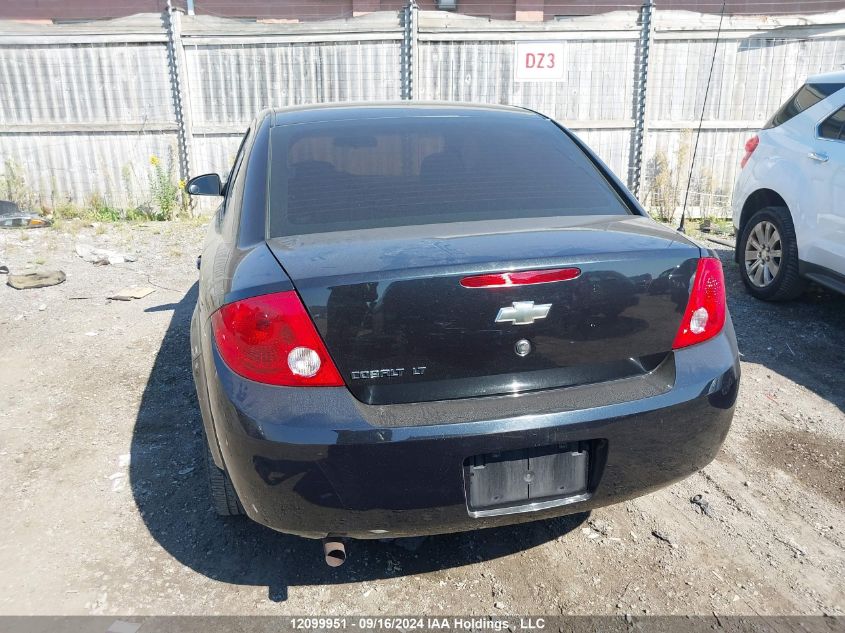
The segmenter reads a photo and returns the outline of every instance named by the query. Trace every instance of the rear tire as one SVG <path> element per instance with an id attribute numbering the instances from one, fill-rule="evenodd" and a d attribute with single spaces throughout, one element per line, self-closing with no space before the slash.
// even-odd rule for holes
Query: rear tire
<path id="1" fill-rule="evenodd" d="M 807 283 L 799 274 L 797 242 L 794 226 L 789 210 L 785 207 L 765 207 L 754 214 L 743 227 L 738 244 L 738 261 L 742 279 L 749 293 L 759 299 L 769 301 L 784 301 L 793 299 L 801 295 L 805 290 Z"/>
<path id="2" fill-rule="evenodd" d="M 225 470 L 218 468 L 214 462 L 209 448 L 206 446 L 206 467 L 209 489 L 214 509 L 219 516 L 239 516 L 245 514 L 242 506 L 239 500 L 229 477 Z"/>

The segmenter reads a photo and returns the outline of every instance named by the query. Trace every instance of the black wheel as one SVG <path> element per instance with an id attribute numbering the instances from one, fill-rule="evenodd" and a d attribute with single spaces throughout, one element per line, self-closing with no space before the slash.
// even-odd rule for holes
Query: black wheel
<path id="1" fill-rule="evenodd" d="M 237 516 L 245 514 L 243 508 L 232 485 L 231 481 L 227 473 L 223 470 L 217 467 L 213 460 L 210 450 L 206 445 L 206 467 L 208 483 L 214 509 L 219 516 Z"/>
<path id="2" fill-rule="evenodd" d="M 806 286 L 806 281 L 799 276 L 797 243 L 794 226 L 789 211 L 786 207 L 766 207 L 756 212 L 743 227 L 738 244 L 740 273 L 743 281 L 750 294 L 761 300 L 780 301 L 793 299 L 802 294 Z"/>

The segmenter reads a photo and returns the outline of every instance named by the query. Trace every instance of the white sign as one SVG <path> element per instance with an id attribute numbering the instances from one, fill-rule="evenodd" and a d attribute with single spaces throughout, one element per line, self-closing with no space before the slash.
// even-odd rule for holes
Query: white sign
<path id="1" fill-rule="evenodd" d="M 564 67 L 563 58 L 565 45 L 561 42 L 515 42 L 514 55 L 515 81 L 519 82 L 538 81 L 561 81 L 564 76 Z"/>

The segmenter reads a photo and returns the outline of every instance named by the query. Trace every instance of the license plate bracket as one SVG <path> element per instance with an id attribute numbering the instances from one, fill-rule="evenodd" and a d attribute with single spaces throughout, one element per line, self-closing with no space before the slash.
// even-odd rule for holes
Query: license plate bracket
<path id="1" fill-rule="evenodd" d="M 563 505 L 554 501 L 568 500 L 575 501 L 588 497 L 589 447 L 587 442 L 573 442 L 563 444 L 506 451 L 474 456 L 465 461 L 464 472 L 469 513 L 485 514 L 491 510 L 509 508 L 531 510 L 536 506 Z"/>

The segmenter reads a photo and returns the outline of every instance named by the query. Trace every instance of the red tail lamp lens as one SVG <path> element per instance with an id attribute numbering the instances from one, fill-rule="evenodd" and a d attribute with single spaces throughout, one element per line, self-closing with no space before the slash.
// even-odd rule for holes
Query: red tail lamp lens
<path id="1" fill-rule="evenodd" d="M 460 282 L 461 286 L 468 288 L 491 288 L 550 283 L 571 280 L 577 278 L 581 272 L 579 268 L 564 268 L 562 269 L 553 269 L 496 273 L 465 277 Z"/>
<path id="2" fill-rule="evenodd" d="M 701 258 L 698 264 L 689 299 L 681 324 L 673 344 L 673 349 L 679 349 L 711 339 L 721 331 L 725 323 L 726 311 L 726 300 L 724 276 L 720 260 L 713 258 Z"/>
<path id="3" fill-rule="evenodd" d="M 344 384 L 315 327 L 297 294 L 293 290 L 233 302 L 222 307 L 211 316 L 212 326 L 217 347 L 224 361 L 235 373 L 252 380 L 268 384 L 288 386 L 340 386 Z"/>
<path id="4" fill-rule="evenodd" d="M 759 145 L 759 138 L 756 134 L 748 140 L 745 145 L 745 154 L 741 161 L 741 168 L 744 168 L 754 152 Z"/>

